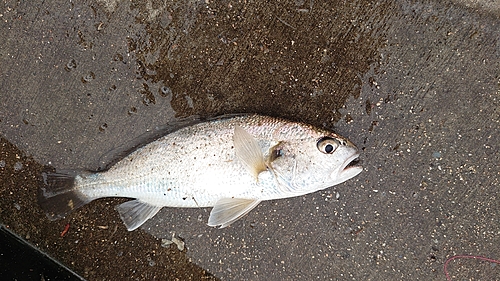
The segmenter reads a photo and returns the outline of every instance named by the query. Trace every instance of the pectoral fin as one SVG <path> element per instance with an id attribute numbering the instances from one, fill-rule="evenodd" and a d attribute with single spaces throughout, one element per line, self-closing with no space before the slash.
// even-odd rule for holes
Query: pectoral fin
<path id="1" fill-rule="evenodd" d="M 233 139 L 235 150 L 235 154 L 237 158 L 241 161 L 252 175 L 257 179 L 260 172 L 267 170 L 267 167 L 265 163 L 263 154 L 255 138 L 239 126 L 235 126 Z"/>
<path id="2" fill-rule="evenodd" d="M 142 202 L 138 200 L 131 200 L 133 201 L 128 201 L 119 205 L 115 208 L 119 213 L 122 220 L 127 228 L 128 231 L 132 231 L 141 226 L 145 222 L 149 219 L 153 217 L 162 207 L 155 206 Z"/>
<path id="3" fill-rule="evenodd" d="M 251 199 L 229 198 L 224 198 L 219 200 L 218 200 L 216 204 L 211 211 L 208 223 L 209 226 L 216 226 L 220 225 L 222 229 L 239 219 L 245 215 L 258 205 L 262 201 Z"/>

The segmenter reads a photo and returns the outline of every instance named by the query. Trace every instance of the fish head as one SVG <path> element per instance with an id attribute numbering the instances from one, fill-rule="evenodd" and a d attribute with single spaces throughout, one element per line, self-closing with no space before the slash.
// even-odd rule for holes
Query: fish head
<path id="1" fill-rule="evenodd" d="M 356 146 L 348 140 L 334 133 L 309 127 L 309 126 L 299 124 L 291 128 L 281 128 L 277 135 L 279 141 L 271 148 L 267 157 L 271 167 L 283 182 L 285 182 L 287 187 L 296 193 L 308 193 L 323 189 L 343 182 L 356 176 L 362 171 L 362 167 L 358 165 L 359 152 Z"/>

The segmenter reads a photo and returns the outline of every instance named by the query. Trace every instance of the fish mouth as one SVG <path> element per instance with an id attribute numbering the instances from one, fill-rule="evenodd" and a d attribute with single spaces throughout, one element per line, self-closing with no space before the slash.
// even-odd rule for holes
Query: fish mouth
<path id="1" fill-rule="evenodd" d="M 345 161 L 343 167 L 342 165 L 342 170 L 350 169 L 354 167 L 361 167 L 357 165 L 361 163 L 361 161 L 359 158 L 360 153 L 356 153 Z"/>
<path id="2" fill-rule="evenodd" d="M 337 177 L 337 182 L 339 183 L 347 180 L 359 174 L 363 169 L 359 164 L 361 163 L 359 156 L 360 154 L 356 152 L 345 160 L 344 162 L 341 166 L 337 173 L 332 174 L 333 177 Z"/>

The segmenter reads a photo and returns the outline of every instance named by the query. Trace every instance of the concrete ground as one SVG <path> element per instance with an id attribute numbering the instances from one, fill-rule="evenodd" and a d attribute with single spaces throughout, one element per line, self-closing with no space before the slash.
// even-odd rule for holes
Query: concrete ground
<path id="1" fill-rule="evenodd" d="M 443 263 L 454 255 L 476 255 L 500 260 L 500 207 L 498 203 L 500 170 L 500 7 L 498 1 L 324 1 L 295 0 L 268 3 L 244 1 L 133 1 L 105 0 L 57 1 L 4 1 L 0 7 L 0 86 L 0 222 L 89 280 L 155 279 L 166 280 L 446 280 Z M 364 172 L 344 184 L 301 197 L 265 202 L 232 226 L 221 230 L 205 226 L 210 209 L 164 209 L 137 231 L 127 232 L 113 208 L 124 199 L 99 199 L 61 221 L 49 222 L 35 202 L 42 168 L 99 170 L 124 150 L 145 137 L 178 125 L 181 119 L 192 116 L 208 117 L 236 112 L 250 112 L 278 116 L 336 130 L 361 148 Z M 474 259 L 458 259 L 449 263 L 448 270 L 452 280 L 497 280 L 500 275 L 498 264 Z M 174 235 L 185 243 L 185 250 L 161 244 Z M 64 237 L 60 235 L 67 224 L 71 227 Z"/>

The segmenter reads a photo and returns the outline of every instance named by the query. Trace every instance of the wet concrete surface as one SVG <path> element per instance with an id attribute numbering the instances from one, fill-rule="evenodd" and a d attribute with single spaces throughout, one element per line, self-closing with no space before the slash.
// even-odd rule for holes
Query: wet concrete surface
<path id="1" fill-rule="evenodd" d="M 0 166 L 0 222 L 89 280 L 138 279 L 309 280 L 444 280 L 443 264 L 448 257 L 463 254 L 500 258 L 500 222 L 498 216 L 500 113 L 500 40 L 499 5 L 489 1 L 422 2 L 412 1 L 364 2 L 290 1 L 271 4 L 247 2 L 66 1 L 32 2 L 5 2 L 1 12 L 1 60 L 0 131 L 2 138 Z M 98 169 L 104 165 L 102 155 L 109 155 L 148 134 L 192 115 L 207 117 L 237 112 L 253 112 L 283 117 L 333 129 L 354 141 L 362 150 L 364 172 L 348 182 L 320 192 L 296 198 L 265 202 L 229 228 L 217 229 L 205 226 L 210 209 L 164 209 L 141 229 L 128 233 L 113 208 L 123 200 L 105 199 L 94 202 L 62 220 L 50 223 L 35 203 L 41 167 Z M 455 260 L 448 269 L 455 280 L 491 280 L 499 276 L 498 266 L 474 260 Z M 187 245 L 181 253 L 175 246 L 161 247 L 162 238 L 171 239 L 173 233 Z M 62 238 L 60 233 L 69 222 L 71 228 Z"/>

